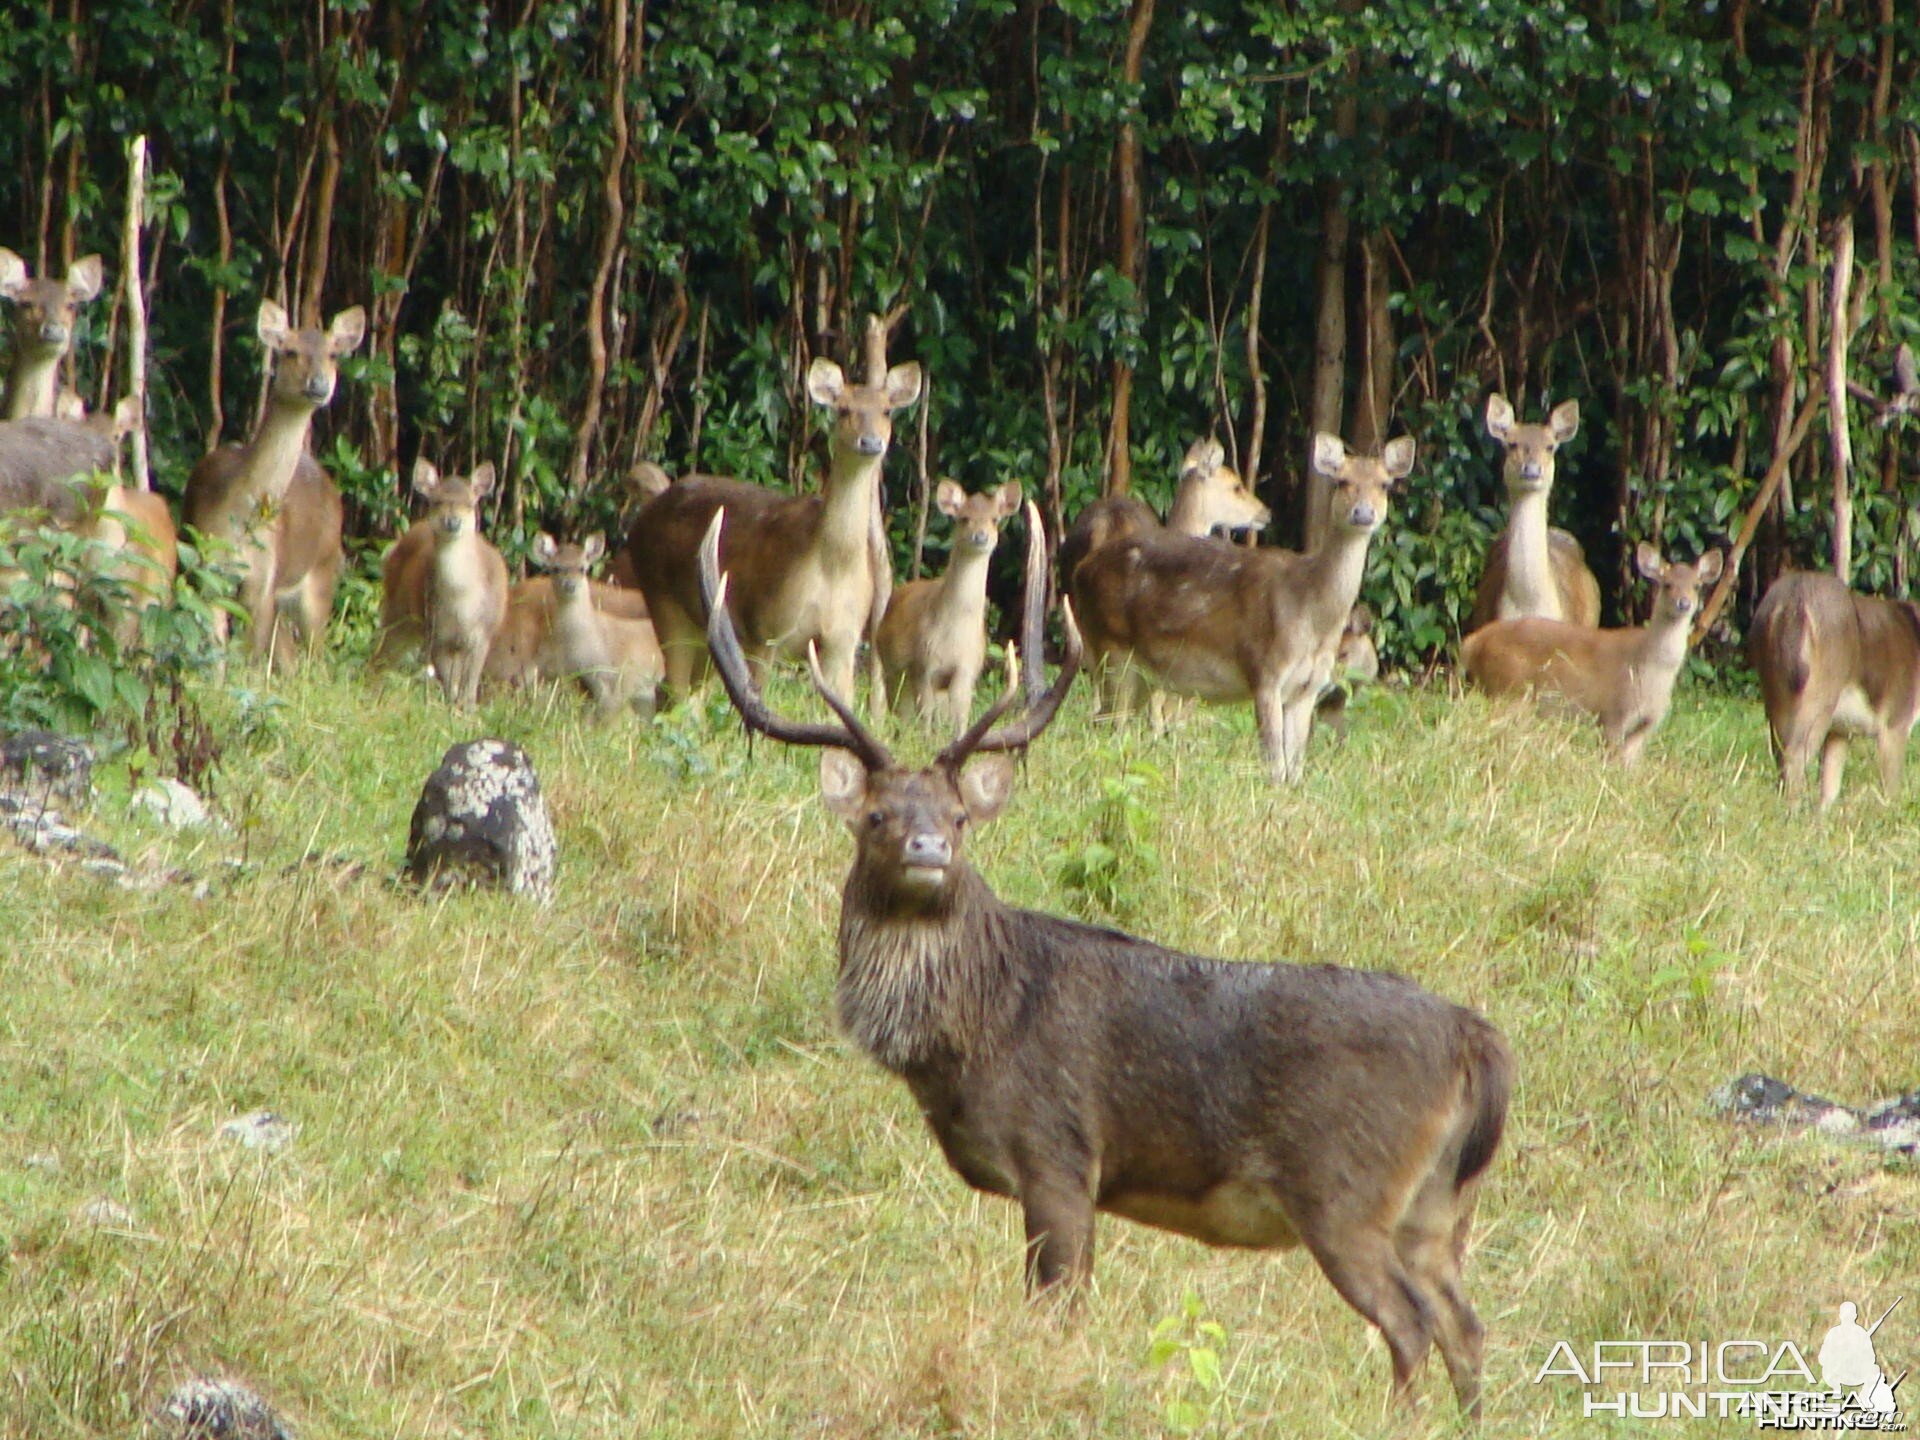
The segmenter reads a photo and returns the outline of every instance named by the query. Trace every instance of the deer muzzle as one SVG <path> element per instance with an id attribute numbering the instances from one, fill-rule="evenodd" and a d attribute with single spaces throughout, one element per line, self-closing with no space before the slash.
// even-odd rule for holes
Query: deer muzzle
<path id="1" fill-rule="evenodd" d="M 935 885 L 944 879 L 946 871 L 952 862 L 952 845 L 947 838 L 938 834 L 925 832 L 909 836 L 903 848 L 902 865 L 904 877 L 911 883 Z"/>
<path id="2" fill-rule="evenodd" d="M 885 438 L 872 432 L 865 432 L 856 437 L 855 448 L 859 454 L 867 456 L 881 456 L 888 446 Z"/>
<path id="3" fill-rule="evenodd" d="M 333 392 L 335 381 L 331 375 L 324 376 L 316 375 L 308 378 L 301 387 L 305 397 L 317 405 L 324 405 L 329 401 Z"/>
<path id="4" fill-rule="evenodd" d="M 40 339 L 45 343 L 51 345 L 65 345 L 69 339 L 70 331 L 66 325 L 56 321 L 47 321 L 42 324 L 39 331 Z"/>
<path id="5" fill-rule="evenodd" d="M 1370 529 L 1378 523 L 1378 512 L 1371 503 L 1362 502 L 1353 506 L 1349 513 L 1349 524 L 1356 529 Z"/>

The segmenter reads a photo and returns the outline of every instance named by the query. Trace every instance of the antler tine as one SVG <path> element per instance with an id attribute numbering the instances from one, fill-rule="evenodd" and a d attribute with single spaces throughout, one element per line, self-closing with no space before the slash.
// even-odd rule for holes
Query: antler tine
<path id="1" fill-rule="evenodd" d="M 1012 701 L 1015 692 L 1010 678 L 1008 690 L 969 730 L 941 752 L 939 763 L 957 767 L 972 753 L 1023 749 L 1039 736 L 1056 715 L 1078 669 L 1084 646 L 1069 602 L 1062 601 L 1067 646 L 1053 686 L 1044 691 L 1043 634 L 1046 588 L 1044 531 L 1038 507 L 1030 500 L 1027 505 L 1029 533 L 1022 627 L 1021 658 L 1027 707 L 1021 717 L 1006 727 L 993 728 Z"/>
<path id="2" fill-rule="evenodd" d="M 887 768 L 892 762 L 889 752 L 864 726 L 852 709 L 830 686 L 821 668 L 815 644 L 809 640 L 808 651 L 809 671 L 816 690 L 845 727 L 849 743 L 843 742 L 844 747 L 854 751 L 870 769 Z"/>
<path id="3" fill-rule="evenodd" d="M 884 769 L 891 764 L 890 754 L 851 715 L 823 683 L 810 650 L 816 681 L 834 711 L 850 723 L 846 726 L 813 724 L 788 720 L 773 712 L 765 703 L 753 678 L 726 604 L 728 580 L 719 570 L 718 547 L 724 516 L 724 506 L 714 514 L 699 548 L 699 573 L 702 596 L 708 608 L 707 635 L 709 650 L 726 692 L 746 727 L 781 742 L 798 745 L 843 748 L 853 753 L 870 769 Z"/>

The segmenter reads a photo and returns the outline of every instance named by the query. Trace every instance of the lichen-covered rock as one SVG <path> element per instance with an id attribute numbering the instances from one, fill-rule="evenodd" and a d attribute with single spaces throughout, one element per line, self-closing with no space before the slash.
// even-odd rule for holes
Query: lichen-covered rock
<path id="1" fill-rule="evenodd" d="M 56 800 L 69 805 L 85 805 L 90 798 L 93 755 L 91 748 L 82 742 L 42 730 L 28 730 L 0 741 L 0 790 L 18 790 L 44 802 Z"/>
<path id="2" fill-rule="evenodd" d="M 427 782 L 413 813 L 407 852 L 407 875 L 417 883 L 443 886 L 457 882 L 498 886 L 545 901 L 551 896 L 556 844 L 535 772 L 525 752 L 510 742 L 487 739 L 452 746 Z"/>
<path id="3" fill-rule="evenodd" d="M 40 798 L 17 791 L 0 789 L 0 832 L 8 833 L 20 844 L 36 854 L 69 853 L 86 859 L 110 862 L 125 870 L 113 848 L 66 823 L 58 811 L 47 807 Z"/>
<path id="4" fill-rule="evenodd" d="M 296 1125 L 270 1110 L 259 1110 L 225 1121 L 216 1132 L 220 1139 L 238 1144 L 245 1148 L 276 1155 L 291 1146 L 299 1132 Z"/>
<path id="5" fill-rule="evenodd" d="M 264 1398 L 238 1382 L 226 1379 L 194 1378 L 176 1387 L 161 1404 L 158 1414 L 161 1421 L 171 1426 L 177 1440 L 293 1440 L 293 1433 Z"/>
<path id="6" fill-rule="evenodd" d="M 1748 1073 L 1715 1091 L 1709 1098 L 1715 1110 L 1730 1119 L 1752 1123 L 1812 1128 L 1831 1136 L 1862 1141 L 1902 1154 L 1913 1154 L 1920 1146 L 1920 1091 L 1856 1108 L 1796 1090 L 1784 1081 L 1758 1073 Z"/>
<path id="7" fill-rule="evenodd" d="M 212 817 L 201 797 L 191 788 L 176 779 L 162 778 L 143 785 L 131 798 L 131 808 L 144 813 L 161 825 L 174 829 L 201 827 L 212 823 Z"/>

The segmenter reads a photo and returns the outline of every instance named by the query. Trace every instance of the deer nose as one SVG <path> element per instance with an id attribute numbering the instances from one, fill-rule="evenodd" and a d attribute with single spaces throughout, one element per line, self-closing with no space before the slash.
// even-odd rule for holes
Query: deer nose
<path id="1" fill-rule="evenodd" d="M 1367 502 L 1362 502 L 1355 505 L 1350 512 L 1350 522 L 1353 526 L 1363 528 L 1373 526 L 1377 520 L 1377 513 L 1374 506 Z"/>
<path id="2" fill-rule="evenodd" d="M 884 453 L 886 446 L 886 440 L 879 435 L 871 432 L 864 432 L 857 439 L 855 448 L 861 455 L 876 456 Z"/>
<path id="3" fill-rule="evenodd" d="M 1530 480 L 1537 480 L 1542 477 L 1543 469 L 1541 463 L 1536 460 L 1523 461 L 1520 467 L 1520 474 L 1523 479 Z"/>
<path id="4" fill-rule="evenodd" d="M 1689 595 L 1676 596 L 1674 603 L 1675 612 L 1680 615 L 1690 614 L 1695 608 L 1695 598 Z"/>
<path id="5" fill-rule="evenodd" d="M 69 337 L 69 331 L 66 326 L 57 322 L 48 321 L 41 326 L 40 337 L 44 342 L 51 344 L 65 344 Z"/>
<path id="6" fill-rule="evenodd" d="M 943 836 L 931 833 L 920 833 L 912 836 L 907 840 L 904 850 L 904 863 L 909 867 L 944 868 L 951 863 L 952 856 L 951 843 Z"/>
<path id="7" fill-rule="evenodd" d="M 303 384 L 303 394 L 318 403 L 324 403 L 330 399 L 334 386 L 334 382 L 332 376 L 311 376 Z"/>

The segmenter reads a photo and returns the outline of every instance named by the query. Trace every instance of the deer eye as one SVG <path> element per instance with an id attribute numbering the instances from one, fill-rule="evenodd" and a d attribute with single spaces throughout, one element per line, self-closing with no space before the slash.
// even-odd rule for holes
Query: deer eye
<path id="1" fill-rule="evenodd" d="M 879 809 L 869 810 L 866 821 L 869 827 L 877 829 L 885 822 L 885 812 Z"/>

